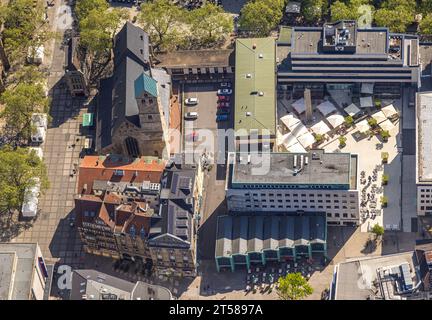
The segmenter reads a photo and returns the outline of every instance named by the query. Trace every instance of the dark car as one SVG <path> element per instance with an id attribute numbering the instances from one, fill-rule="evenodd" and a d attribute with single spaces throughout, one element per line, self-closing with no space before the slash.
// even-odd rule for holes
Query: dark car
<path id="1" fill-rule="evenodd" d="M 217 122 L 229 121 L 228 120 L 228 115 L 226 114 L 219 114 L 218 116 L 217 114 L 216 121 Z"/>
<path id="2" fill-rule="evenodd" d="M 221 84 L 220 82 L 220 87 L 223 88 L 231 88 L 231 82 L 222 82 Z"/>
<path id="3" fill-rule="evenodd" d="M 230 106 L 229 102 L 218 102 L 218 108 L 229 108 Z"/>
<path id="4" fill-rule="evenodd" d="M 230 112 L 230 109 L 224 108 L 220 108 L 219 110 L 218 108 L 217 115 L 223 114 L 227 114 L 227 116 Z"/>
<path id="5" fill-rule="evenodd" d="M 228 102 L 230 101 L 230 96 L 220 95 L 219 94 L 218 99 L 219 101 L 223 101 Z"/>

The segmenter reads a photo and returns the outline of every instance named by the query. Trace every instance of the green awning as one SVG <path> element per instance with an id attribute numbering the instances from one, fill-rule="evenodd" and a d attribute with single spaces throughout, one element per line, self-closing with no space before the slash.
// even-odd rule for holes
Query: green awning
<path id="1" fill-rule="evenodd" d="M 84 114 L 83 115 L 83 121 L 82 123 L 83 127 L 93 126 L 94 116 L 94 114 L 92 113 L 86 113 Z"/>

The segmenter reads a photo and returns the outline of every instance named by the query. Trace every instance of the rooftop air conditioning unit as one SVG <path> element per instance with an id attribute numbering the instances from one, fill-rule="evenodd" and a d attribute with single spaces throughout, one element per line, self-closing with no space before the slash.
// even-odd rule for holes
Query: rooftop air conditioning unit
<path id="1" fill-rule="evenodd" d="M 251 78 L 252 75 L 249 73 L 247 75 L 246 73 L 246 78 Z"/>
<path id="2" fill-rule="evenodd" d="M 263 58 L 263 54 L 261 52 L 259 55 L 259 58 Z"/>
<path id="3" fill-rule="evenodd" d="M 259 92 L 259 96 L 263 96 L 265 94 L 263 92 Z"/>

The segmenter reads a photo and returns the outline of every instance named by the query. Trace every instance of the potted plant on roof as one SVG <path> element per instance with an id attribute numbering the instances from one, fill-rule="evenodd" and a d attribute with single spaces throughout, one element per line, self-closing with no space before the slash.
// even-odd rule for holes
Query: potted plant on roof
<path id="1" fill-rule="evenodd" d="M 349 115 L 343 119 L 346 121 L 344 122 L 346 127 L 348 128 L 352 126 L 354 121 L 353 117 Z"/>
<path id="2" fill-rule="evenodd" d="M 382 104 L 381 100 L 376 98 L 374 100 L 374 104 L 376 108 L 381 108 Z"/>
<path id="3" fill-rule="evenodd" d="M 389 154 L 388 152 L 381 152 L 381 155 L 382 163 L 386 163 L 388 162 Z"/>
<path id="4" fill-rule="evenodd" d="M 315 134 L 315 139 L 317 144 L 321 144 L 319 143 L 323 142 L 324 139 L 324 135 L 320 134 Z"/>
<path id="5" fill-rule="evenodd" d="M 387 197 L 383 195 L 383 197 L 382 195 L 380 199 L 381 205 L 384 209 L 385 208 L 388 206 L 388 199 Z"/>
<path id="6" fill-rule="evenodd" d="M 387 174 L 383 174 L 382 177 L 382 185 L 387 185 L 389 180 L 389 175 Z"/>
<path id="7" fill-rule="evenodd" d="M 380 133 L 381 137 L 384 142 L 388 142 L 388 138 L 390 137 L 390 134 L 388 130 L 381 130 Z"/>
<path id="8" fill-rule="evenodd" d="M 346 146 L 346 142 L 347 138 L 345 136 L 341 136 L 337 139 L 339 139 L 339 147 L 342 148 Z"/>
<path id="9" fill-rule="evenodd" d="M 377 120 L 373 118 L 369 118 L 367 121 L 369 125 L 372 129 L 376 128 L 377 124 Z"/>

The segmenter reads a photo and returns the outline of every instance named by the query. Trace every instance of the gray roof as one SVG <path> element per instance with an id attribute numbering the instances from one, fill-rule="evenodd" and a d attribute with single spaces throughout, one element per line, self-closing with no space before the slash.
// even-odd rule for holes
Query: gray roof
<path id="1" fill-rule="evenodd" d="M 326 153 L 322 150 L 311 150 L 310 152 L 304 153 L 271 153 L 261 158 L 262 154 L 257 156 L 253 154 L 249 157 L 250 163 L 248 161 L 248 155 L 243 153 L 236 153 L 235 159 L 235 163 L 231 165 L 229 181 L 231 188 L 242 188 L 251 185 L 277 184 L 290 185 L 298 185 L 300 189 L 304 185 L 338 185 L 351 186 L 352 174 L 356 173 L 351 170 L 352 163 L 351 154 L 347 153 Z M 294 168 L 294 161 L 296 157 L 298 164 Z M 303 165 L 299 164 L 303 156 Z M 296 173 L 302 166 L 302 170 Z M 305 163 L 307 157 L 308 164 Z"/>
<path id="2" fill-rule="evenodd" d="M 418 183 L 432 183 L 432 137 L 432 92 L 423 92 L 417 94 L 417 107 L 416 105 L 417 129 L 417 179 Z"/>
<path id="3" fill-rule="evenodd" d="M 33 282 L 33 275 L 35 271 L 35 264 L 37 252 L 37 243 L 0 243 L 0 300 L 29 300 L 31 295 L 31 290 Z"/>
<path id="4" fill-rule="evenodd" d="M 160 286 L 148 284 L 140 281 L 134 283 L 99 272 L 95 270 L 75 270 L 72 275 L 72 287 L 70 295 L 70 300 L 156 300 L 171 300 L 172 298 L 171 292 L 166 288 Z"/>
<path id="5" fill-rule="evenodd" d="M 170 123 L 170 109 L 171 87 L 171 78 L 169 74 L 165 70 L 161 68 L 152 68 L 151 73 L 154 79 L 157 81 L 159 98 L 160 98 L 162 107 L 164 112 L 166 123 Z"/>
<path id="6" fill-rule="evenodd" d="M 100 81 L 100 86 L 98 98 L 98 104 L 96 120 L 97 124 L 96 143 L 96 149 L 101 149 L 111 144 L 112 140 L 112 136 L 118 127 L 126 120 L 138 127 L 140 126 L 138 105 L 135 96 L 135 80 L 144 73 L 151 77 L 149 57 L 149 48 L 148 35 L 141 29 L 128 22 L 127 22 L 115 37 L 114 56 L 114 71 L 111 77 Z"/>
<path id="7" fill-rule="evenodd" d="M 317 242 L 322 243 L 326 243 L 326 217 L 325 213 L 294 213 L 266 212 L 264 213 L 239 213 L 228 215 L 218 217 L 215 257 L 228 257 L 238 254 L 244 255 L 254 252 L 262 252 L 265 250 L 278 250 L 279 248 L 288 247 L 292 248 L 296 245 L 309 245 Z"/>

